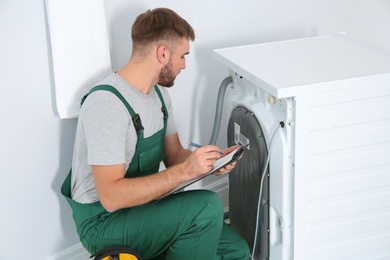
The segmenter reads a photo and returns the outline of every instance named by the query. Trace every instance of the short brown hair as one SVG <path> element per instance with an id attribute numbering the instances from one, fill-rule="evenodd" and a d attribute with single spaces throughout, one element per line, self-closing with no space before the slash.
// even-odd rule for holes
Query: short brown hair
<path id="1" fill-rule="evenodd" d="M 171 43 L 175 42 L 178 39 L 185 37 L 194 41 L 195 37 L 194 31 L 190 24 L 176 13 L 170 9 L 166 8 L 158 8 L 147 11 L 139 15 L 136 19 L 132 27 L 132 31 L 133 51 L 142 49 L 142 47 L 148 46 L 152 43 L 160 42 Z"/>

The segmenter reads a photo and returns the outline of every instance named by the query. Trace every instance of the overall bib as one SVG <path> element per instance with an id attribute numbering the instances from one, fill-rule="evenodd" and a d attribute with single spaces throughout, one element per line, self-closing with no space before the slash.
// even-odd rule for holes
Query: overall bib
<path id="1" fill-rule="evenodd" d="M 219 197 L 213 191 L 201 190 L 178 193 L 159 201 L 130 208 L 123 209 L 113 212 L 107 212 L 99 202 L 84 204 L 79 203 L 71 199 L 71 173 L 69 173 L 62 186 L 61 191 L 71 206 L 78 234 L 83 245 L 91 254 L 108 247 L 117 246 L 127 246 L 141 253 L 145 259 L 153 259 L 188 260 L 192 259 L 207 260 L 223 259 L 228 260 L 247 260 L 249 255 L 249 249 L 244 239 L 235 231 L 223 222 L 223 207 Z M 148 175 L 158 172 L 160 163 L 164 158 L 164 140 L 167 124 L 168 114 L 163 98 L 156 85 L 155 89 L 162 104 L 162 120 L 164 120 L 164 127 L 152 136 L 144 138 L 143 129 L 140 118 L 117 90 L 111 86 L 104 85 L 96 87 L 90 91 L 104 90 L 113 92 L 126 106 L 132 118 L 138 137 L 135 154 L 124 177 L 129 178 Z M 165 258 L 153 258 L 160 255 L 162 254 Z"/>

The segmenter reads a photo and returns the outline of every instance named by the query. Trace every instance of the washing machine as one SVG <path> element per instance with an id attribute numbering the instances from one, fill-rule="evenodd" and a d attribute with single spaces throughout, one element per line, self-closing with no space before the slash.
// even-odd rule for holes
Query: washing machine
<path id="1" fill-rule="evenodd" d="M 289 260 L 370 259 L 390 259 L 390 56 L 388 51 L 342 35 L 331 35 L 226 48 L 213 50 L 213 55 L 228 71 L 223 110 L 223 115 L 227 124 L 220 127 L 227 130 L 228 146 L 239 143 L 247 146 L 247 150 L 233 171 L 229 175 L 229 214 L 231 226 L 245 238 L 251 249 L 253 259 Z"/>

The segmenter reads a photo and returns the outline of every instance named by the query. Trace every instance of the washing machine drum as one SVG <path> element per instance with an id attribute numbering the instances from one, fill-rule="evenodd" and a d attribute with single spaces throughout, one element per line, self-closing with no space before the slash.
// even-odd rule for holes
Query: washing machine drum
<path id="1" fill-rule="evenodd" d="M 263 131 L 257 119 L 253 113 L 244 107 L 238 107 L 233 111 L 228 124 L 228 145 L 230 146 L 239 142 L 242 144 L 249 144 L 243 156 L 238 162 L 234 170 L 229 173 L 229 217 L 231 226 L 241 234 L 245 238 L 253 253 L 253 244 L 256 231 L 256 226 L 257 208 L 260 190 L 261 175 L 264 171 L 268 153 Z M 263 183 L 260 220 L 257 243 L 255 253 L 255 259 L 268 259 L 269 251 L 269 237 L 268 233 L 269 227 L 269 182 L 267 176 Z"/>

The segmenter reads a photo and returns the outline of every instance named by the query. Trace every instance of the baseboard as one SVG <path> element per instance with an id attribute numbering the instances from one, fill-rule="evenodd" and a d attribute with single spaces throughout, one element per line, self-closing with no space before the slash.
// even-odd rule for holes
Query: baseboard
<path id="1" fill-rule="evenodd" d="M 90 255 L 85 249 L 82 245 L 83 244 L 79 243 L 56 254 L 44 260 L 86 260 L 90 259 Z"/>

